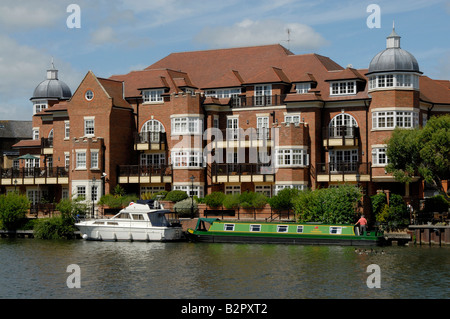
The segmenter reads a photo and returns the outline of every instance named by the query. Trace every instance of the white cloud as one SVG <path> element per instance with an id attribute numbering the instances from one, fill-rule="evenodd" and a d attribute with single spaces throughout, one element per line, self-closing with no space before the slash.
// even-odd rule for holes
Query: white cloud
<path id="1" fill-rule="evenodd" d="M 0 34 L 0 74 L 1 81 L 0 82 L 0 119 L 20 119 L 31 120 L 32 110 L 30 99 L 36 86 L 46 78 L 46 70 L 50 67 L 51 56 L 40 50 L 26 45 L 22 45 L 5 35 Z M 72 68 L 70 64 L 62 61 L 55 57 L 55 67 L 60 70 L 59 75 L 60 79 L 69 85 L 73 92 L 81 79 L 81 74 Z"/>
<path id="2" fill-rule="evenodd" d="M 279 43 L 294 50 L 303 51 L 315 50 L 329 43 L 317 32 L 309 26 L 298 23 L 285 23 L 275 20 L 266 20 L 256 21 L 249 19 L 245 19 L 231 26 L 208 28 L 204 28 L 195 38 L 197 42 L 206 44 L 213 48 L 226 47 L 234 47 L 260 45 Z M 290 39 L 289 44 L 287 30 L 290 29 Z"/>
<path id="3" fill-rule="evenodd" d="M 118 37 L 117 39 L 116 34 L 112 27 L 108 26 L 104 26 L 96 30 L 91 33 L 91 41 L 92 43 L 100 45 L 105 44 L 118 42 Z"/>
<path id="4" fill-rule="evenodd" d="M 66 12 L 67 0 L 63 1 L 47 0 L 38 1 L 32 0 L 14 1 L 16 0 L 2 0 L 0 7 L 0 26 L 6 29 L 15 31 L 16 30 L 27 30 L 36 28 L 53 26 L 56 22 L 61 20 L 67 13 Z"/>

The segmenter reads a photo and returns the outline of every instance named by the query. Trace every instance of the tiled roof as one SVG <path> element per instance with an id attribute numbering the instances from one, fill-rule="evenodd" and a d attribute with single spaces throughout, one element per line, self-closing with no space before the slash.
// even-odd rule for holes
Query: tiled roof
<path id="1" fill-rule="evenodd" d="M 434 80 L 426 76 L 420 76 L 419 80 L 420 92 L 420 97 L 423 101 L 440 104 L 450 104 L 450 81 Z"/>
<path id="2" fill-rule="evenodd" d="M 305 82 L 313 82 L 317 84 L 311 95 L 288 97 L 286 101 L 300 101 L 309 99 L 329 101 L 370 99 L 367 90 L 367 69 L 344 68 L 329 58 L 318 54 L 310 54 L 296 55 L 279 44 L 273 45 L 173 53 L 160 60 L 141 71 L 134 71 L 124 75 L 114 75 L 111 79 L 125 82 L 125 97 L 136 97 L 141 96 L 140 88 L 164 88 L 169 92 L 179 92 L 181 87 L 195 87 L 202 90 L 218 88 L 237 87 L 248 84 L 277 83 L 284 83 L 291 84 Z M 449 81 L 437 81 L 421 77 L 420 87 L 422 100 L 443 103 L 448 103 Z M 338 96 L 330 96 L 330 82 L 339 80 L 360 80 L 366 82 L 366 88 L 354 95 Z M 295 87 L 291 85 L 290 92 L 294 92 Z M 205 103 L 211 103 L 210 99 Z"/>

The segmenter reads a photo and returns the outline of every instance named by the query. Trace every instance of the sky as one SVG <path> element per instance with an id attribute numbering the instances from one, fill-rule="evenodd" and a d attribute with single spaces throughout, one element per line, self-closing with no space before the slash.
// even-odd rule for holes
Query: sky
<path id="1" fill-rule="evenodd" d="M 30 99 L 36 86 L 44 80 L 52 59 L 59 72 L 59 79 L 68 84 L 73 94 L 89 69 L 97 76 L 107 78 L 115 74 L 124 74 L 134 70 L 140 70 L 175 52 L 191 51 L 273 44 L 281 44 L 296 54 L 315 53 L 329 57 L 343 67 L 351 65 L 355 68 L 367 68 L 372 58 L 386 47 L 386 38 L 392 30 L 394 20 L 396 32 L 402 37 L 400 46 L 415 56 L 424 75 L 437 79 L 450 79 L 450 0 L 442 0 L 258 0 L 22 0 L 0 0 L 0 120 L 32 120 L 32 104 Z M 76 4 L 80 10 L 79 20 L 72 20 L 75 11 L 66 9 L 72 4 Z M 374 19 L 375 11 L 367 9 L 373 3 L 380 9 L 379 20 Z M 79 22 L 79 28 L 70 28 L 68 22 Z M 372 22 L 380 21 L 379 27 L 367 23 L 368 19 Z"/>

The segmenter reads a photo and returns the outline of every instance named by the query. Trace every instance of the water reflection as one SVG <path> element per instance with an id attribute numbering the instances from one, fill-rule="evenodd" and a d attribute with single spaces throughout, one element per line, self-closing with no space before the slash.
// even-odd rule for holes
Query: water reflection
<path id="1" fill-rule="evenodd" d="M 450 298 L 450 247 L 385 247 L 386 254 L 375 253 L 357 254 L 352 247 L 238 244 L 147 243 L 130 243 L 67 241 L 43 241 L 36 239 L 0 239 L 0 298 L 253 298 L 274 299 L 325 298 Z M 81 270 L 81 289 L 69 289 L 65 283 L 69 274 L 66 270 L 69 264 L 78 264 Z M 368 277 L 367 268 L 369 264 L 378 264 L 381 270 L 381 289 L 368 289 L 366 282 Z"/>

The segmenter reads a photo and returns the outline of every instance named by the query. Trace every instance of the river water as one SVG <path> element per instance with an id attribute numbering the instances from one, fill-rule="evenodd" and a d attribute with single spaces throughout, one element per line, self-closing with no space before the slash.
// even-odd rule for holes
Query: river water
<path id="1" fill-rule="evenodd" d="M 97 242 L 80 240 L 58 241 L 48 241 L 36 239 L 0 239 L 0 298 L 64 299 L 113 299 L 124 298 L 169 299 L 241 299 L 366 298 L 370 299 L 413 298 L 429 299 L 450 298 L 450 247 L 424 246 L 405 246 L 377 247 L 364 253 L 355 252 L 355 247 L 246 244 L 190 243 Z M 369 282 L 378 282 L 379 288 L 368 287 L 368 277 L 379 276 Z M 80 288 L 68 288 L 68 282 L 80 284 Z M 69 265 L 79 266 L 78 270 L 73 272 Z M 371 265 L 376 265 L 378 270 L 369 270 Z"/>

